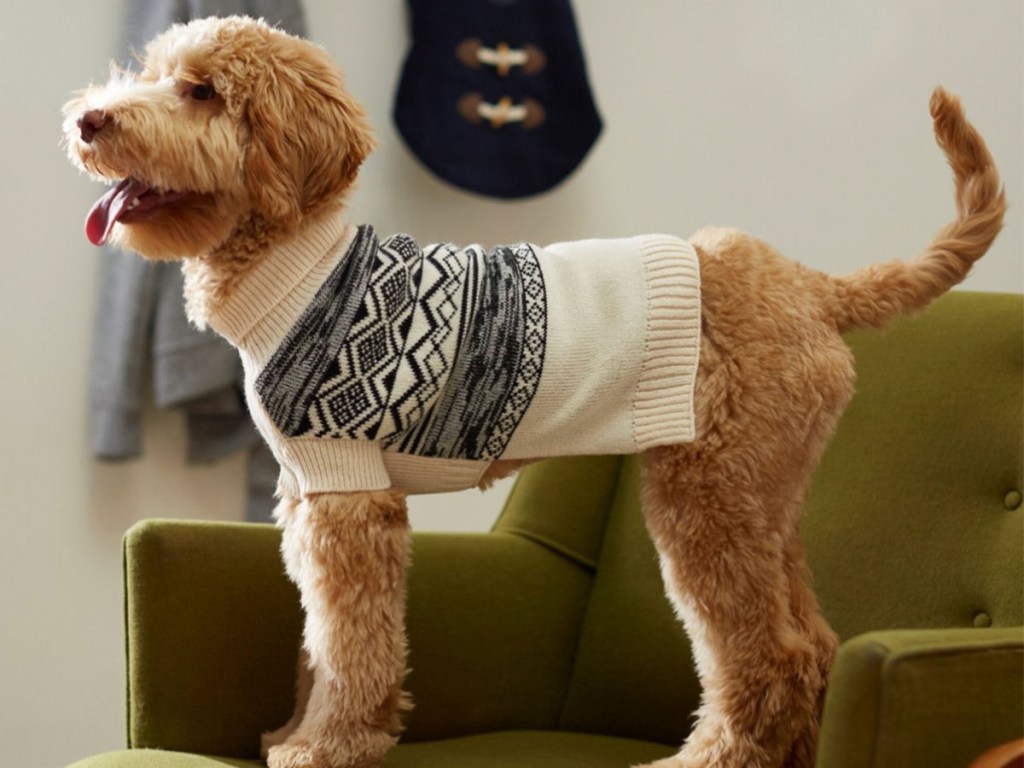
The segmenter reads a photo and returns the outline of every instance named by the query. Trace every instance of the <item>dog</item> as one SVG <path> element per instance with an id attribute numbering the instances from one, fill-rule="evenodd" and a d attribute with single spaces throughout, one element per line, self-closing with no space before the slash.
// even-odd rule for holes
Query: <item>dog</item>
<path id="1" fill-rule="evenodd" d="M 353 253 L 388 253 L 403 276 L 381 295 L 394 312 L 420 310 L 402 303 L 410 269 L 426 270 L 431 252 L 466 268 L 497 269 L 479 249 L 420 249 L 406 237 L 379 242 L 369 231 L 340 224 L 346 194 L 375 143 L 362 109 L 344 87 L 341 73 L 322 49 L 250 18 L 233 17 L 178 24 L 149 43 L 140 74 L 114 70 L 108 84 L 89 86 L 63 108 L 67 153 L 77 167 L 113 186 L 90 212 L 85 229 L 92 242 L 111 241 L 151 259 L 182 259 L 189 317 L 199 326 L 213 325 L 241 347 L 250 410 L 283 464 L 276 519 L 283 530 L 282 551 L 287 572 L 299 587 L 306 614 L 296 710 L 289 723 L 262 741 L 271 768 L 335 768 L 378 765 L 400 733 L 406 658 L 404 578 L 411 550 L 403 483 L 391 480 L 409 469 L 395 435 L 436 407 L 437 398 L 480 391 L 453 373 L 446 391 L 398 414 L 394 430 L 353 432 L 309 387 L 341 387 L 361 374 L 324 340 L 334 331 L 311 307 L 319 302 L 326 313 L 352 311 L 342 298 L 360 277 L 336 267 L 357 263 Z M 894 316 L 918 311 L 963 279 L 995 239 L 1004 219 L 1005 197 L 992 157 L 955 96 L 938 88 L 930 104 L 937 139 L 954 172 L 956 216 L 915 259 L 874 264 L 845 277 L 830 277 L 787 260 L 766 243 L 734 229 L 706 229 L 670 244 L 679 260 L 692 259 L 700 274 L 684 299 L 698 298 L 691 382 L 681 376 L 691 428 L 643 445 L 643 511 L 660 559 L 667 594 L 691 639 L 703 693 L 694 728 L 678 754 L 654 764 L 657 768 L 812 766 L 823 694 L 838 643 L 812 593 L 797 531 L 810 477 L 854 389 L 853 359 L 841 336 L 850 329 L 882 326 Z M 540 455 L 514 455 L 479 449 L 439 459 L 482 487 Z M 534 250 L 526 246 L 499 252 L 501 265 L 524 269 Z M 386 338 L 377 351 L 391 383 L 403 375 Z M 296 244 L 315 240 L 323 247 L 298 259 Z M 282 312 L 272 333 L 259 330 L 268 312 Z M 533 353 L 533 366 L 555 365 Z M 273 293 L 284 283 L 298 293 Z"/>

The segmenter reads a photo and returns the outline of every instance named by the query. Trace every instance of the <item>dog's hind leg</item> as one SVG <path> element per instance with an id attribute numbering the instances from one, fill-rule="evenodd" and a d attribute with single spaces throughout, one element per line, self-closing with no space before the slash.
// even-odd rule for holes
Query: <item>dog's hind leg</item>
<path id="1" fill-rule="evenodd" d="M 320 495 L 304 499 L 285 523 L 283 547 L 289 570 L 298 583 L 306 616 L 304 643 L 314 675 L 303 721 L 283 744 L 269 748 L 269 768 L 368 768 L 379 765 L 400 731 L 399 712 L 405 704 L 401 688 L 406 673 L 405 600 L 405 573 L 409 557 L 410 539 L 404 497 L 391 491 L 366 493 Z"/>
<path id="2" fill-rule="evenodd" d="M 779 524 L 786 514 L 774 508 L 759 489 L 715 459 L 685 447 L 648 453 L 644 506 L 645 517 L 660 556 L 666 590 L 690 636 L 703 693 L 695 727 L 679 755 L 654 765 L 662 768 L 776 768 L 783 764 L 805 722 L 812 721 L 822 685 L 815 650 L 794 619 L 790 602 L 785 547 Z M 666 483 L 659 473 L 667 470 L 673 479 Z M 675 487 L 681 495 L 665 493 Z"/>
<path id="3" fill-rule="evenodd" d="M 817 599 L 810 586 L 811 576 L 805 560 L 798 530 L 795 526 L 786 545 L 786 569 L 788 574 L 790 603 L 793 616 L 802 633 L 811 643 L 814 650 L 820 681 L 820 692 L 813 716 L 798 734 L 785 763 L 786 768 L 813 768 L 814 764 L 825 693 L 825 684 L 828 680 L 838 646 L 838 638 L 821 614 Z"/>
<path id="4" fill-rule="evenodd" d="M 667 592 L 690 636 L 703 694 L 694 729 L 678 755 L 655 764 L 659 768 L 771 768 L 807 765 L 812 758 L 818 713 L 835 642 L 810 592 L 799 542 L 795 539 L 808 482 L 853 387 L 850 355 L 835 332 L 793 313 L 783 322 L 759 325 L 759 315 L 773 320 L 783 315 L 763 299 L 759 304 L 714 283 L 717 271 L 713 264 L 704 271 L 710 285 L 705 308 L 705 331 L 696 397 L 698 433 L 695 443 L 652 449 L 644 454 L 643 506 L 646 522 L 660 556 Z M 718 302 L 723 295 L 736 302 L 727 320 Z M 743 333 L 750 333 L 754 343 L 744 343 Z"/>

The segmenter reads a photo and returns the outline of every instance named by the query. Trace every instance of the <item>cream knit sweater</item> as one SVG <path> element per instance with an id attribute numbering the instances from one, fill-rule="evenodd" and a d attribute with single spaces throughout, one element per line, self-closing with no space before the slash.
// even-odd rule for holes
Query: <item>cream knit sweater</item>
<path id="1" fill-rule="evenodd" d="M 262 259 L 209 318 L 209 324 L 239 349 L 245 370 L 246 392 L 253 419 L 281 465 L 280 493 L 294 498 L 313 493 L 396 488 L 415 494 L 473 487 L 492 460 L 631 452 L 694 439 L 693 391 L 698 361 L 700 322 L 699 270 L 695 251 L 685 240 L 660 235 L 537 246 L 522 244 L 485 251 L 478 246 L 431 245 L 422 250 L 404 234 L 379 241 L 371 227 L 346 226 L 340 219 L 328 217 Z"/>

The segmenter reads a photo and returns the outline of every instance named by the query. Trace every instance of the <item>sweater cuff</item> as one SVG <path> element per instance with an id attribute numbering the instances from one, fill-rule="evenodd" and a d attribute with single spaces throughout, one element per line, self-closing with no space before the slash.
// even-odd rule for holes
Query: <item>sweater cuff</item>
<path id="1" fill-rule="evenodd" d="M 647 328 L 644 361 L 634 400 L 634 437 L 639 450 L 669 443 L 694 441 L 695 437 L 694 392 L 699 359 L 701 320 L 700 275 L 698 258 L 692 244 L 674 237 L 652 236 L 644 242 L 643 248 L 648 300 Z"/>
<path id="2" fill-rule="evenodd" d="M 391 488 L 391 481 L 384 465 L 381 447 L 378 442 L 363 440 L 310 438 L 285 441 L 281 448 L 283 463 L 293 472 L 302 495 L 322 493 L 382 490 Z"/>

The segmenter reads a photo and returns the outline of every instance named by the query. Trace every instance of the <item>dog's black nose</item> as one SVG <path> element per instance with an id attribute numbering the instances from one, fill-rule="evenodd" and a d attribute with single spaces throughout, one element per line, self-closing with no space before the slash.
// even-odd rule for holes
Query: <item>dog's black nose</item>
<path id="1" fill-rule="evenodd" d="M 96 135 L 108 122 L 108 118 L 105 112 L 98 110 L 89 110 L 81 115 L 77 120 L 77 124 L 80 130 L 81 139 L 86 143 L 91 143 Z"/>

